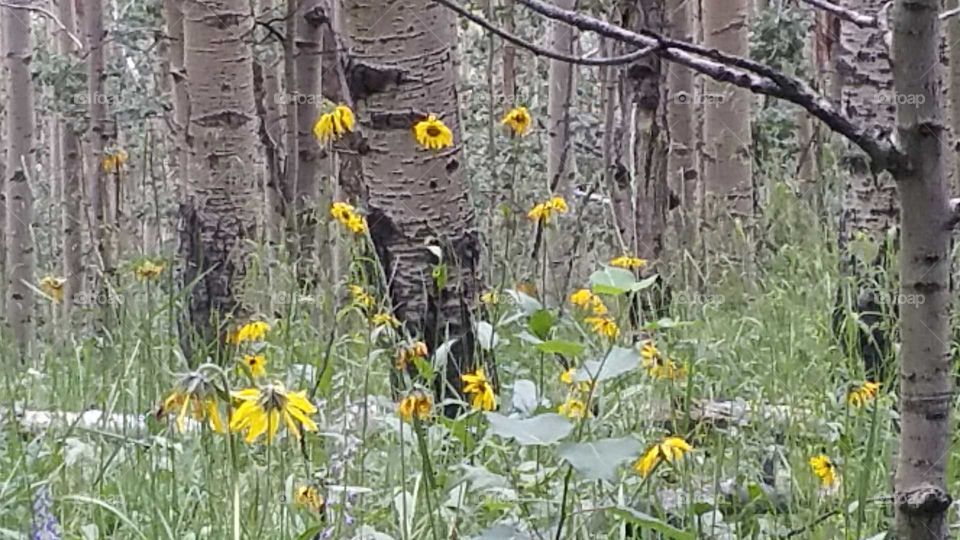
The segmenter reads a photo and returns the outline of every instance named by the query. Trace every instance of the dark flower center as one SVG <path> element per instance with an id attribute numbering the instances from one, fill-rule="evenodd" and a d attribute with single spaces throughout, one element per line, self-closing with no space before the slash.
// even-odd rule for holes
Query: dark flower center
<path id="1" fill-rule="evenodd" d="M 426 133 L 431 137 L 437 137 L 441 135 L 441 130 L 436 126 L 431 125 L 427 128 Z"/>

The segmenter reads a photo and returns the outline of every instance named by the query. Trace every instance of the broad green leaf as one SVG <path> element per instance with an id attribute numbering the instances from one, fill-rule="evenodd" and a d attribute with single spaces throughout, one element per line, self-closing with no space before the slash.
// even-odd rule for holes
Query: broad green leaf
<path id="1" fill-rule="evenodd" d="M 547 339 L 549 333 L 555 321 L 555 317 L 549 310 L 541 309 L 533 313 L 530 318 L 528 324 L 529 329 L 534 335 L 543 340 Z"/>
<path id="2" fill-rule="evenodd" d="M 536 348 L 542 352 L 547 353 L 552 353 L 561 354 L 567 356 L 577 356 L 583 352 L 584 346 L 577 342 L 561 340 L 551 340 L 537 344 Z"/>
<path id="3" fill-rule="evenodd" d="M 497 413 L 488 412 L 484 414 L 490 423 L 492 433 L 502 437 L 515 439 L 521 446 L 537 445 L 542 446 L 554 444 L 569 435 L 574 426 L 564 417 L 555 413 L 542 414 L 528 419 L 516 419 L 507 417 Z"/>
<path id="4" fill-rule="evenodd" d="M 642 449 L 641 443 L 632 438 L 628 438 L 606 439 L 583 443 L 563 443 L 558 448 L 558 453 L 560 457 L 570 463 L 577 472 L 586 478 L 592 480 L 606 480 L 611 482 L 615 480 L 618 467 L 624 462 L 636 457 Z"/>
<path id="5" fill-rule="evenodd" d="M 575 381 L 580 382 L 595 380 L 598 382 L 611 379 L 640 368 L 640 359 L 638 351 L 632 348 L 614 347 L 604 361 L 596 360 L 586 361 L 581 367 L 577 369 L 574 377 Z"/>
<path id="6" fill-rule="evenodd" d="M 626 507 L 619 507 L 609 510 L 614 514 L 621 519 L 632 523 L 640 527 L 652 530 L 661 533 L 665 538 L 669 538 L 675 540 L 696 540 L 696 536 L 678 529 L 659 519 L 634 509 Z"/>
<path id="7" fill-rule="evenodd" d="M 620 268 L 606 266 L 604 269 L 596 271 L 590 276 L 589 283 L 593 292 L 597 294 L 618 295 L 624 294 L 632 290 L 637 283 L 635 275 L 630 271 Z"/>
<path id="8" fill-rule="evenodd" d="M 537 389 L 535 383 L 528 379 L 519 379 L 514 382 L 513 388 L 512 407 L 521 413 L 525 417 L 529 417 L 535 410 L 538 404 L 537 395 Z"/>
<path id="9" fill-rule="evenodd" d="M 543 308 L 542 304 L 536 299 L 520 291 L 512 289 L 508 289 L 504 291 L 510 295 L 515 302 L 525 314 L 531 314 L 538 310 Z"/>

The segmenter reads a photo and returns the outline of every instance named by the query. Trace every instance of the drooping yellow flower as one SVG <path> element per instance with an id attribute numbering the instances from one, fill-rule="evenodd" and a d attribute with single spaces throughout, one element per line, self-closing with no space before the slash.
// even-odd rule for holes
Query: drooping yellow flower
<path id="1" fill-rule="evenodd" d="M 560 374 L 560 379 L 562 383 L 569 386 L 575 386 L 573 390 L 583 393 L 588 393 L 590 390 L 591 383 L 588 381 L 575 382 L 576 368 L 572 367 Z"/>
<path id="2" fill-rule="evenodd" d="M 128 159 L 128 155 L 126 151 L 122 149 L 118 149 L 112 152 L 107 152 L 101 160 L 101 166 L 103 171 L 108 173 L 117 172 Z"/>
<path id="3" fill-rule="evenodd" d="M 46 276 L 39 282 L 40 289 L 52 299 L 54 303 L 61 303 L 64 297 L 64 288 L 66 280 L 62 278 L 51 276 Z"/>
<path id="4" fill-rule="evenodd" d="M 641 346 L 640 353 L 643 367 L 645 368 L 649 376 L 656 379 L 674 380 L 683 379 L 686 375 L 686 368 L 677 364 L 672 360 L 663 356 L 652 340 L 644 340 Z"/>
<path id="5" fill-rule="evenodd" d="M 353 111 L 346 105 L 340 104 L 330 112 L 322 114 L 315 123 L 313 129 L 313 133 L 315 137 L 320 143 L 325 145 L 331 141 L 340 139 L 345 133 L 354 131 L 355 123 L 355 117 Z"/>
<path id="6" fill-rule="evenodd" d="M 570 302 L 581 309 L 590 310 L 595 316 L 602 316 L 608 314 L 608 310 L 601 298 L 590 291 L 586 289 L 580 289 L 571 295 Z"/>
<path id="7" fill-rule="evenodd" d="M 321 496 L 317 488 L 311 485 L 300 485 L 295 489 L 294 496 L 294 501 L 296 505 L 303 507 L 315 513 L 319 513 L 324 509 L 325 503 L 323 496 Z"/>
<path id="8" fill-rule="evenodd" d="M 431 417 L 433 408 L 433 402 L 431 396 L 418 392 L 413 392 L 403 399 L 398 406 L 398 412 L 401 418 L 407 422 L 411 422 L 415 416 L 422 421 L 426 421 Z"/>
<path id="9" fill-rule="evenodd" d="M 635 462 L 634 467 L 635 471 L 642 477 L 646 477 L 655 470 L 658 465 L 663 462 L 673 464 L 681 460 L 686 453 L 693 451 L 693 447 L 682 438 L 675 436 L 671 436 L 649 447 L 640 459 Z"/>
<path id="10" fill-rule="evenodd" d="M 611 338 L 617 338 L 620 332 L 619 327 L 613 319 L 608 317 L 595 317 L 586 317 L 583 321 L 591 325 L 593 332 L 600 336 Z"/>
<path id="11" fill-rule="evenodd" d="M 426 149 L 437 150 L 453 146 L 453 136 L 451 130 L 440 120 L 435 115 L 431 114 L 428 118 L 417 123 L 414 127 L 414 134 L 417 142 Z"/>
<path id="12" fill-rule="evenodd" d="M 537 222 L 542 221 L 547 222 L 554 213 L 561 214 L 568 212 L 567 202 L 561 197 L 555 196 L 546 201 L 536 204 L 528 213 L 528 219 Z"/>
<path id="13" fill-rule="evenodd" d="M 395 364 L 397 370 L 402 371 L 406 370 L 409 363 L 413 362 L 415 358 L 425 359 L 429 355 L 429 351 L 425 343 L 420 340 L 398 350 L 397 356 Z"/>
<path id="14" fill-rule="evenodd" d="M 864 406 L 870 401 L 874 399 L 878 393 L 880 386 L 877 382 L 865 381 L 861 384 L 853 387 L 848 390 L 847 398 L 847 402 L 851 407 L 860 408 Z"/>
<path id="15" fill-rule="evenodd" d="M 574 377 L 576 373 L 576 369 L 571 367 L 571 368 L 563 372 L 560 377 L 561 380 L 564 384 L 571 385 L 574 383 Z"/>
<path id="16" fill-rule="evenodd" d="M 235 410 L 229 426 L 231 431 L 238 432 L 246 431 L 245 442 L 253 443 L 261 436 L 266 433 L 268 445 L 273 441 L 282 421 L 294 437 L 300 439 L 300 428 L 306 431 L 317 431 L 317 425 L 309 416 L 317 412 L 316 408 L 308 399 L 305 391 L 293 392 L 287 390 L 281 382 L 276 381 L 259 389 L 255 387 L 233 392 L 233 397 L 242 402 Z"/>
<path id="17" fill-rule="evenodd" d="M 583 401 L 572 397 L 562 404 L 558 408 L 558 413 L 572 419 L 581 419 L 589 415 L 586 405 Z"/>
<path id="18" fill-rule="evenodd" d="M 217 401 L 215 388 L 206 376 L 197 372 L 186 373 L 178 382 L 174 390 L 163 400 L 157 411 L 157 418 L 162 418 L 170 414 L 176 414 L 176 429 L 181 433 L 185 431 L 185 422 L 187 415 L 199 422 L 207 419 L 210 426 L 215 432 L 222 433 L 226 431 Z"/>
<path id="19" fill-rule="evenodd" d="M 611 260 L 609 265 L 616 267 L 627 269 L 636 269 L 645 267 L 647 265 L 647 261 L 630 255 L 622 255 Z"/>
<path id="20" fill-rule="evenodd" d="M 486 305 L 490 306 L 497 305 L 500 300 L 499 293 L 496 291 L 489 291 L 480 295 L 480 302 Z"/>
<path id="21" fill-rule="evenodd" d="M 386 326 L 390 328 L 395 328 L 399 326 L 399 321 L 392 314 L 385 312 L 382 312 L 375 314 L 371 317 L 371 321 L 374 326 Z"/>
<path id="22" fill-rule="evenodd" d="M 523 136 L 528 130 L 533 120 L 526 107 L 522 106 L 518 106 L 511 110 L 502 118 L 501 123 L 509 127 L 515 136 Z"/>
<path id="23" fill-rule="evenodd" d="M 358 213 L 352 205 L 344 202 L 333 202 L 330 212 L 332 217 L 342 224 L 346 228 L 350 231 L 358 235 L 366 233 L 367 229 L 366 219 Z"/>
<path id="24" fill-rule="evenodd" d="M 838 479 L 837 469 L 835 465 L 828 456 L 822 454 L 814 456 L 809 459 L 809 464 L 815 476 L 819 477 L 822 488 L 832 488 L 836 486 Z"/>
<path id="25" fill-rule="evenodd" d="M 465 384 L 462 391 L 466 394 L 471 394 L 471 406 L 476 409 L 487 411 L 493 411 L 496 407 L 496 397 L 492 385 L 487 379 L 483 368 L 479 367 L 474 373 L 461 375 L 461 379 Z"/>
<path id="26" fill-rule="evenodd" d="M 239 344 L 251 342 L 263 341 L 267 333 L 270 329 L 270 325 L 263 321 L 253 321 L 243 325 L 237 330 L 228 336 L 228 343 Z"/>
<path id="27" fill-rule="evenodd" d="M 360 307 L 367 308 L 372 307 L 375 303 L 374 297 L 364 290 L 364 288 L 358 285 L 352 284 L 347 286 L 354 304 Z"/>
<path id="28" fill-rule="evenodd" d="M 246 354 L 242 359 L 242 363 L 250 375 L 255 378 L 260 377 L 266 374 L 266 359 L 264 355 L 254 355 Z"/>
<path id="29" fill-rule="evenodd" d="M 143 281 L 147 281 L 155 279 L 162 274 L 164 267 L 163 265 L 156 264 L 149 260 L 146 260 L 134 268 L 134 275 L 139 279 Z"/>

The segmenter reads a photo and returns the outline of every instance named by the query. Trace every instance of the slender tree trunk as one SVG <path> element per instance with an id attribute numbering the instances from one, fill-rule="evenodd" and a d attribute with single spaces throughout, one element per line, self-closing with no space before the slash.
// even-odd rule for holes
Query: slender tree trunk
<path id="1" fill-rule="evenodd" d="M 667 90 L 666 109 L 669 146 L 666 169 L 669 189 L 678 200 L 678 207 L 671 213 L 670 228 L 673 235 L 677 253 L 671 258 L 685 270 L 687 258 L 684 254 L 695 249 L 697 226 L 697 190 L 700 179 L 696 162 L 695 109 L 694 74 L 690 69 L 675 63 L 665 65 Z M 664 19 L 667 31 L 672 38 L 695 43 L 692 3 L 696 0 L 667 0 Z M 689 280 L 684 276 L 685 283 Z"/>
<path id="2" fill-rule="evenodd" d="M 285 122 L 283 110 L 285 105 L 281 85 L 280 66 L 284 63 L 283 43 L 275 44 L 271 36 L 259 67 L 262 94 L 256 99 L 262 109 L 262 127 L 261 132 L 262 144 L 265 154 L 265 172 L 264 187 L 266 236 L 272 244 L 277 244 L 282 240 L 284 210 L 282 168 L 282 159 L 285 140 Z M 268 20 L 276 17 L 276 6 L 273 0 L 261 0 L 260 5 L 260 18 Z"/>
<path id="3" fill-rule="evenodd" d="M 314 138 L 312 128 L 322 110 L 321 87 L 323 35 L 322 28 L 324 15 L 319 0 L 300 0 L 301 5 L 298 11 L 296 50 L 297 96 L 298 151 L 297 182 L 292 216 L 296 221 L 298 256 L 298 276 L 302 283 L 313 283 L 317 277 L 317 271 L 330 263 L 316 260 L 318 243 L 323 247 L 327 242 L 318 225 L 320 213 L 325 217 L 329 206 L 319 207 L 320 193 L 324 193 L 324 199 L 330 201 L 330 188 L 318 185 L 322 157 L 319 144 Z"/>
<path id="4" fill-rule="evenodd" d="M 854 281 L 849 302 L 857 316 L 845 318 L 855 325 L 856 348 L 863 360 L 868 378 L 880 381 L 886 379 L 885 366 L 890 349 L 891 316 L 894 308 L 889 301 L 891 290 L 883 285 L 891 282 L 889 251 L 894 249 L 898 230 L 899 206 L 894 179 L 888 172 L 873 172 L 868 158 L 860 149 L 848 143 L 842 151 L 841 162 L 846 172 L 842 201 L 839 236 L 841 259 L 841 273 Z M 836 62 L 842 85 L 840 105 L 856 122 L 876 133 L 890 133 L 895 122 L 897 96 L 893 87 L 889 52 L 884 28 L 862 28 L 843 21 L 840 28 Z M 868 16 L 880 16 L 885 0 L 844 0 L 842 6 Z M 846 303 L 842 290 L 838 295 L 842 308 Z M 837 314 L 837 322 L 845 320 L 841 309 Z"/>
<path id="5" fill-rule="evenodd" d="M 504 42 L 502 49 L 502 89 L 505 103 L 509 105 L 515 104 L 517 87 L 516 80 L 516 48 L 512 43 Z M 504 0 L 503 7 L 503 25 L 505 30 L 512 34 L 515 32 L 515 25 L 514 4 L 514 0 Z"/>
<path id="6" fill-rule="evenodd" d="M 895 479 L 896 527 L 899 538 L 914 540 L 942 540 L 950 537 L 947 516 L 952 500 L 946 489 L 945 473 L 951 449 L 950 424 L 954 371 L 951 365 L 950 336 L 950 246 L 953 224 L 949 213 L 941 137 L 944 129 L 939 106 L 938 75 L 940 41 L 938 35 L 938 0 L 897 0 L 893 11 L 894 87 L 897 96 L 915 96 L 914 104 L 900 103 L 897 108 L 897 126 L 901 147 L 909 158 L 909 166 L 897 174 L 902 207 L 901 291 L 908 297 L 924 298 L 922 302 L 905 302 L 900 308 L 902 338 L 900 388 L 901 442 Z"/>
<path id="7" fill-rule="evenodd" d="M 89 51 L 87 59 L 88 91 L 88 142 L 90 146 L 91 164 L 89 170 L 88 189 L 90 206 L 89 219 L 92 239 L 98 257 L 97 266 L 100 272 L 99 280 L 109 279 L 113 272 L 110 249 L 109 228 L 106 211 L 108 202 L 106 198 L 105 176 L 101 163 L 107 148 L 108 135 L 105 128 L 106 120 L 106 96 L 103 85 L 105 76 L 103 9 L 102 0 L 88 0 L 83 14 L 86 33 L 86 43 Z"/>
<path id="8" fill-rule="evenodd" d="M 453 13 L 430 0 L 399 0 L 393 3 L 389 17 L 383 17 L 383 5 L 357 0 L 345 2 L 344 21 L 355 54 L 372 64 L 398 66 L 404 73 L 404 84 L 388 84 L 375 91 L 359 91 L 354 96 L 370 150 L 364 157 L 364 180 L 370 232 L 389 285 L 396 314 L 412 335 L 421 335 L 431 351 L 448 339 L 455 339 L 446 369 L 446 383 L 438 381 L 438 393 L 441 397 L 448 387 L 461 391 L 460 374 L 474 368 L 474 336 L 472 314 L 479 289 L 479 245 L 469 193 L 462 171 L 462 137 L 458 111 L 456 57 L 457 29 Z M 429 151 L 419 147 L 411 134 L 411 127 L 424 116 L 411 110 L 433 112 L 452 130 L 455 146 L 441 151 Z M 438 259 L 426 248 L 428 244 L 441 248 L 447 272 L 446 284 L 439 284 L 429 276 Z"/>
<path id="9" fill-rule="evenodd" d="M 286 96 L 285 119 L 286 140 L 284 144 L 285 156 L 283 174 L 284 181 L 282 186 L 284 199 L 286 242 L 287 247 L 295 251 L 298 244 L 297 235 L 296 203 L 299 177 L 298 171 L 299 163 L 299 129 L 297 100 L 298 78 L 296 58 L 297 50 L 296 44 L 297 28 L 300 19 L 299 6 L 301 0 L 286 0 L 286 15 L 284 49 L 284 91 Z"/>
<path id="10" fill-rule="evenodd" d="M 950 128 L 953 134 L 953 144 L 948 150 L 948 155 L 953 155 L 953 181 L 950 187 L 952 192 L 960 194 L 960 17 L 954 16 L 949 18 L 944 22 L 946 39 L 948 44 L 949 65 L 948 70 L 948 96 Z M 946 0 L 944 8 L 948 10 L 960 7 L 960 0 Z"/>
<path id="11" fill-rule="evenodd" d="M 573 186 L 572 181 L 575 176 L 574 151 L 572 137 L 570 112 L 574 95 L 576 94 L 576 79 L 575 66 L 558 60 L 551 60 L 549 64 L 548 85 L 548 112 L 547 125 L 549 138 L 547 160 L 547 175 L 552 191 L 559 193 L 569 200 Z M 550 49 L 570 55 L 574 55 L 576 38 L 575 30 L 570 26 L 557 22 L 550 22 Z M 560 0 L 555 4 L 566 9 L 574 9 L 577 0 Z"/>
<path id="12" fill-rule="evenodd" d="M 63 116 L 60 123 L 60 135 L 62 182 L 61 196 L 63 245 L 62 256 L 64 279 L 65 277 L 63 308 L 65 313 L 70 313 L 75 297 L 82 292 L 83 282 L 82 254 L 83 250 L 81 233 L 82 229 L 82 215 L 81 200 L 78 194 L 82 192 L 83 173 L 81 158 L 81 137 L 72 119 Z M 59 20 L 71 33 L 75 31 L 74 2 L 62 0 L 59 4 Z M 66 31 L 59 31 L 59 52 L 67 58 L 75 54 L 75 45 Z"/>
<path id="13" fill-rule="evenodd" d="M 255 138 L 258 128 L 252 84 L 252 53 L 249 41 L 253 24 L 249 3 L 245 0 L 221 0 L 217 2 L 195 1 L 184 3 L 185 64 L 190 105 L 188 146 L 190 155 L 186 186 L 179 210 L 179 251 L 183 266 L 179 273 L 182 286 L 188 287 L 187 308 L 181 320 L 181 345 L 191 362 L 202 361 L 204 352 L 216 356 L 212 349 L 222 342 L 228 319 L 238 311 L 238 297 L 246 269 L 245 240 L 255 238 L 256 182 L 251 172 L 255 167 Z"/>
<path id="14" fill-rule="evenodd" d="M 171 156 L 179 194 L 186 181 L 186 174 L 189 169 L 189 153 L 186 142 L 189 113 L 189 99 L 187 91 L 186 71 L 184 65 L 183 11 L 181 9 L 181 0 L 164 0 L 163 8 L 168 42 L 169 68 L 169 79 L 172 92 L 174 134 L 173 132 L 174 151 Z"/>
<path id="15" fill-rule="evenodd" d="M 6 313 L 9 326 L 23 362 L 28 358 L 33 331 L 33 309 L 34 297 L 31 287 L 34 280 L 34 247 L 31 228 L 33 217 L 33 202 L 29 175 L 33 173 L 34 113 L 31 68 L 31 17 L 28 11 L 9 7 L 0 7 L 3 14 L 3 49 L 6 89 L 9 106 L 6 128 L 7 156 L 6 178 L 7 282 Z M 29 6 L 30 1 L 16 0 L 13 5 Z"/>
<path id="16" fill-rule="evenodd" d="M 723 238 L 734 234 L 727 216 L 740 220 L 746 231 L 750 228 L 754 212 L 754 192 L 752 176 L 751 139 L 751 109 L 754 96 L 748 91 L 709 79 L 704 82 L 703 105 L 703 177 L 707 199 L 705 203 L 706 221 L 704 227 L 717 227 Z M 726 0 L 722 2 L 704 2 L 702 18 L 704 46 L 746 58 L 749 54 L 748 28 L 751 5 L 749 0 Z M 750 256 L 749 237 L 742 253 L 746 264 Z"/>

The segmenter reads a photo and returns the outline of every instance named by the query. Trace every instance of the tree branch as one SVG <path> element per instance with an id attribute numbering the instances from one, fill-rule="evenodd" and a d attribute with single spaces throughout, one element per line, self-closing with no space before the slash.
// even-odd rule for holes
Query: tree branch
<path id="1" fill-rule="evenodd" d="M 73 41 L 76 46 L 78 51 L 83 50 L 83 44 L 78 37 L 68 30 L 55 14 L 44 8 L 25 4 L 18 4 L 0 1 L 0 7 L 4 7 L 15 10 L 23 10 L 38 13 L 56 24 L 60 30 L 66 33 L 69 38 Z"/>
<path id="2" fill-rule="evenodd" d="M 591 58 L 587 57 L 576 57 L 540 47 L 504 30 L 497 27 L 483 18 L 472 13 L 467 9 L 462 7 L 454 0 L 432 0 L 448 8 L 505 40 L 513 44 L 530 51 L 537 55 L 564 62 L 581 65 L 594 66 L 604 66 L 629 64 L 653 52 L 654 47 L 646 47 L 628 54 L 612 57 Z"/>
<path id="3" fill-rule="evenodd" d="M 861 14 L 854 11 L 832 3 L 826 0 L 800 0 L 810 5 L 828 12 L 840 18 L 863 28 L 874 28 L 878 26 L 878 20 L 874 17 Z"/>
<path id="4" fill-rule="evenodd" d="M 834 131 L 842 135 L 859 147 L 871 158 L 871 165 L 876 170 L 888 170 L 893 172 L 906 166 L 906 158 L 889 140 L 853 123 L 850 119 L 838 112 L 828 100 L 816 92 L 804 81 L 785 75 L 765 65 L 717 51 L 666 38 L 650 31 L 636 33 L 584 14 L 559 8 L 541 0 L 516 0 L 541 15 L 603 36 L 640 47 L 654 47 L 654 53 L 667 60 L 678 63 L 721 82 L 727 82 L 754 92 L 782 99 L 800 106 L 822 121 Z"/>

